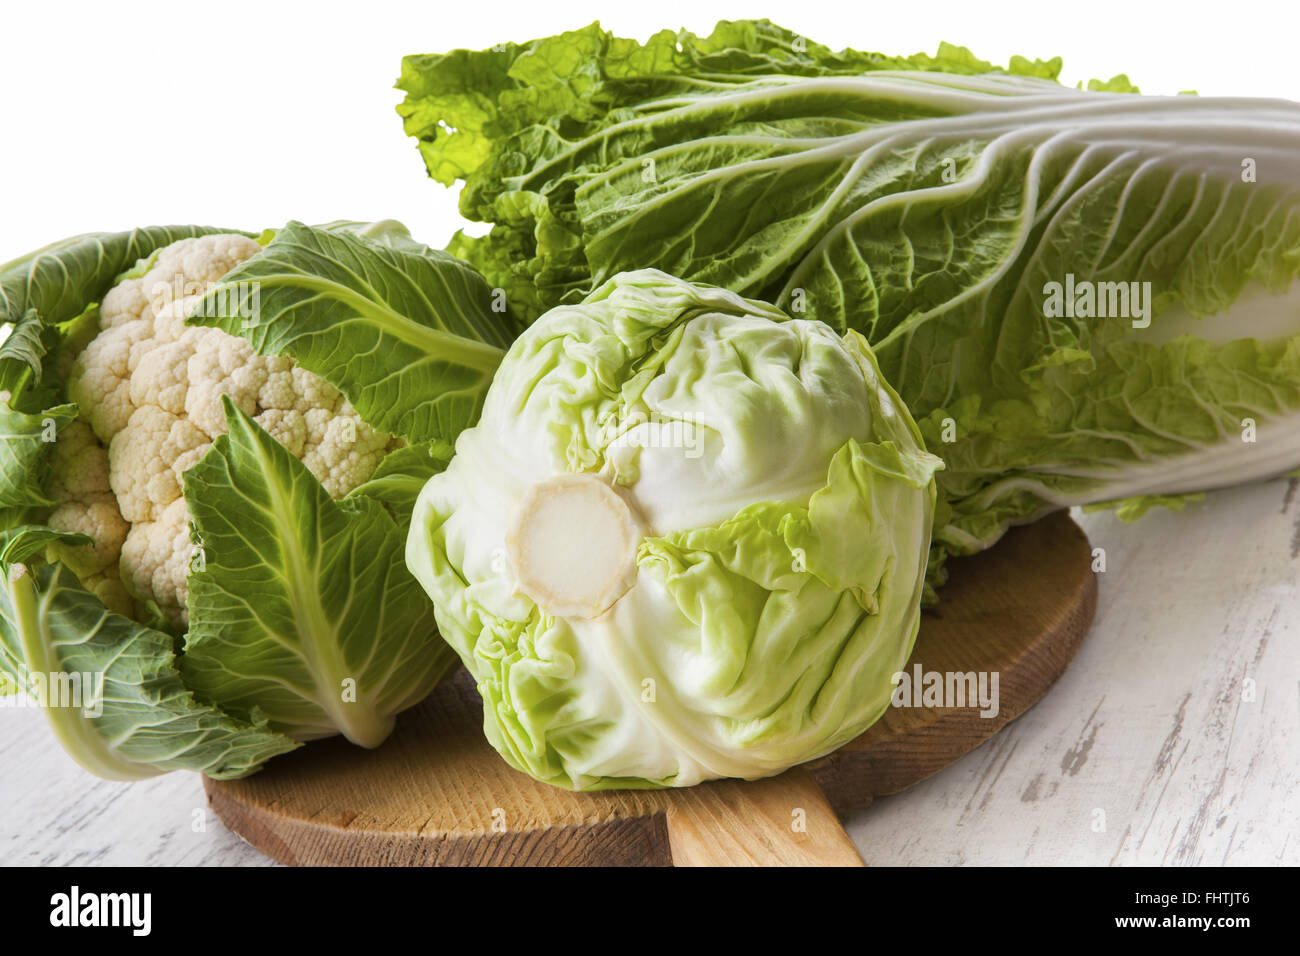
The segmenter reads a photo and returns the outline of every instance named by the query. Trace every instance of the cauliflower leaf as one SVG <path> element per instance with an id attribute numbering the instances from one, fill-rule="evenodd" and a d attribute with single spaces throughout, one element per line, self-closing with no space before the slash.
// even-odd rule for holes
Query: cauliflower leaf
<path id="1" fill-rule="evenodd" d="M 197 770 L 217 779 L 244 776 L 272 757 L 292 750 L 299 744 L 269 729 L 260 715 L 243 721 L 198 700 L 181 679 L 171 636 L 108 611 L 64 564 L 45 564 L 33 569 L 13 562 L 0 567 L 0 668 L 11 685 L 37 694 L 58 740 L 77 763 L 104 779 L 137 780 L 175 769 Z"/>
<path id="2" fill-rule="evenodd" d="M 188 686 L 233 714 L 265 713 L 274 727 L 302 741 L 340 732 L 360 746 L 377 747 L 391 732 L 395 714 L 421 699 L 454 664 L 456 656 L 431 628 L 432 603 L 404 565 L 405 531 L 376 500 L 360 495 L 336 503 L 299 461 L 225 397 L 228 433 L 218 438 L 206 456 L 185 475 L 185 490 L 196 533 L 188 602 L 190 624 L 180 668 Z"/>
<path id="3" fill-rule="evenodd" d="M 503 302 L 474 269 L 454 257 L 393 234 L 391 229 L 375 234 L 342 227 L 327 229 L 291 222 L 278 232 L 262 253 L 227 273 L 190 312 L 189 324 L 215 327 L 248 340 L 260 355 L 287 355 L 343 392 L 362 418 L 378 429 L 415 442 L 452 439 L 477 419 L 488 384 L 519 328 Z"/>

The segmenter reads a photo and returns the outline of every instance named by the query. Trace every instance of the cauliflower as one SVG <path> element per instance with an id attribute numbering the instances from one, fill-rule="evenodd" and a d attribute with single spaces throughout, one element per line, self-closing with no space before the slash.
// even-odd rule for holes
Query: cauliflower
<path id="1" fill-rule="evenodd" d="M 341 498 L 369 478 L 381 459 L 399 442 L 365 424 L 338 390 L 285 357 L 259 356 L 248 342 L 218 329 L 185 326 L 185 317 L 204 294 L 229 271 L 261 250 L 257 243 L 243 236 L 223 234 L 184 239 L 161 249 L 143 274 L 125 279 L 105 295 L 100 308 L 100 331 L 75 360 L 69 383 L 69 398 L 80 406 L 82 417 L 56 443 L 54 463 L 59 504 L 49 522 L 59 529 L 86 533 L 96 542 L 71 565 L 83 582 L 115 609 L 154 605 L 173 626 L 186 626 L 187 575 L 192 553 L 190 519 L 183 495 L 183 476 L 226 429 L 221 399 L 224 394 L 304 463 L 331 496 Z"/>
<path id="2" fill-rule="evenodd" d="M 47 523 L 55 529 L 88 535 L 94 543 L 90 546 L 59 547 L 59 556 L 87 587 L 112 610 L 126 614 L 131 613 L 132 601 L 119 576 L 119 556 L 129 530 L 111 490 L 109 458 L 89 426 L 81 421 L 75 421 L 64 429 L 52 450 L 53 483 L 52 494 L 58 502 Z"/>

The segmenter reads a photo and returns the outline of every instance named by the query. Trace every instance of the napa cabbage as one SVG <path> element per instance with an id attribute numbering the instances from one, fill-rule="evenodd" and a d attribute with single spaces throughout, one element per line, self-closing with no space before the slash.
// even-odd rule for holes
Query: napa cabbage
<path id="1" fill-rule="evenodd" d="M 590 27 L 526 43 L 405 58 L 398 86 L 407 94 L 400 111 L 435 180 L 465 182 L 460 206 L 465 217 L 494 224 L 485 236 L 460 235 L 454 247 L 533 314 L 582 297 L 623 270 L 648 267 L 771 302 L 790 314 L 865 335 L 886 377 L 914 414 L 929 449 L 943 458 L 934 579 L 945 554 L 983 550 L 1013 524 L 1065 506 L 1123 501 L 1126 515 L 1218 486 L 1274 476 L 1300 464 L 1300 104 L 1282 100 L 1140 95 L 1125 76 L 1072 89 L 1057 82 L 1061 61 L 1015 58 L 1003 69 L 945 43 L 934 56 L 897 57 L 826 47 L 763 21 L 722 22 L 708 37 L 665 30 L 642 44 Z"/>

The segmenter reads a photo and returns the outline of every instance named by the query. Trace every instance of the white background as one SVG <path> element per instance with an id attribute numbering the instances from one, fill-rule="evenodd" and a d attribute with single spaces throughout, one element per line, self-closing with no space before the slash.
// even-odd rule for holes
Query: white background
<path id="1" fill-rule="evenodd" d="M 578 27 L 597 19 L 621 35 L 642 39 L 659 29 L 683 27 L 706 33 L 719 18 L 766 17 L 828 45 L 900 54 L 935 50 L 941 39 L 967 46 L 985 59 L 1004 64 L 1012 54 L 1065 60 L 1064 80 L 1071 83 L 1125 72 L 1147 92 L 1300 97 L 1295 46 L 1300 18 L 1294 3 L 984 2 L 893 0 L 691 2 L 455 2 L 451 0 L 291 3 L 221 0 L 215 3 L 29 3 L 5 5 L 0 46 L 0 263 L 73 233 L 160 223 L 201 223 L 255 230 L 287 221 L 400 218 L 422 241 L 441 246 L 458 225 L 454 194 L 426 178 L 421 160 L 394 110 L 402 95 L 393 89 L 403 55 L 526 40 Z"/>

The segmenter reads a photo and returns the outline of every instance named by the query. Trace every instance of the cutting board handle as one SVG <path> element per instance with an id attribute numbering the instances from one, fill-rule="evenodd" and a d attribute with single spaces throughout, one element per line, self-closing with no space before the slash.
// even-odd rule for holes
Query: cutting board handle
<path id="1" fill-rule="evenodd" d="M 674 866 L 865 866 L 862 859 L 814 778 L 799 767 L 775 777 L 752 782 L 719 781 L 677 791 L 667 811 L 668 835 Z"/>

